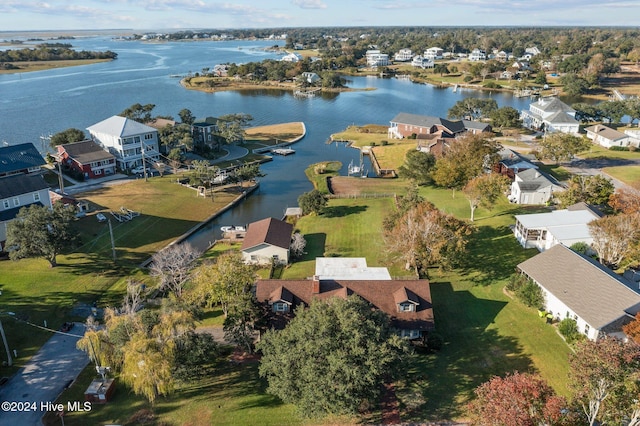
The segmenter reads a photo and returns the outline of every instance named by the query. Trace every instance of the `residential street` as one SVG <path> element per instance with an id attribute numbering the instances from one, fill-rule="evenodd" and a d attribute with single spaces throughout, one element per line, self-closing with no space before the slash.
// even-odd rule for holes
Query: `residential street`
<path id="1" fill-rule="evenodd" d="M 30 361 L 0 389 L 0 399 L 3 404 L 0 413 L 0 426 L 24 426 L 41 425 L 41 418 L 47 410 L 46 402 L 54 402 L 61 393 L 79 374 L 89 362 L 87 354 L 75 348 L 80 336 L 84 334 L 85 326 L 81 323 L 75 323 L 69 334 L 55 333 Z M 6 402 L 29 403 L 28 407 L 17 406 L 11 407 L 17 411 L 7 411 Z"/>

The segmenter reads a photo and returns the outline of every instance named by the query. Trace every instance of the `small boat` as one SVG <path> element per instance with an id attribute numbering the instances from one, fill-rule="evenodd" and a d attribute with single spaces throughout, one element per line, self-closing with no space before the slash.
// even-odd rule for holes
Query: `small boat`
<path id="1" fill-rule="evenodd" d="M 246 227 L 242 226 L 236 226 L 233 225 L 229 226 L 223 226 L 220 228 L 223 233 L 232 232 L 244 232 L 246 231 Z"/>

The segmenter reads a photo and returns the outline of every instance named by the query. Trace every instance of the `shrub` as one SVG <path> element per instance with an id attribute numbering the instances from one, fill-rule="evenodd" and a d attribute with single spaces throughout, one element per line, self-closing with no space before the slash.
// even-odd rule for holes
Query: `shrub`
<path id="1" fill-rule="evenodd" d="M 464 83 L 465 82 L 469 82 L 473 80 L 473 77 L 469 75 L 468 75 L 463 78 Z"/>
<path id="2" fill-rule="evenodd" d="M 541 288 L 536 284 L 523 275 L 519 274 L 515 274 L 510 279 L 506 286 L 507 290 L 514 293 L 517 298 L 529 307 L 534 307 L 538 308 L 544 305 L 544 297 Z"/>
<path id="3" fill-rule="evenodd" d="M 386 146 L 388 145 L 388 141 L 387 140 L 383 140 L 382 142 L 381 140 L 381 144 L 382 146 Z"/>
<path id="4" fill-rule="evenodd" d="M 570 249 L 580 254 L 584 255 L 588 255 L 589 251 L 590 251 L 590 247 L 587 243 L 583 242 L 577 242 L 570 246 Z"/>
<path id="5" fill-rule="evenodd" d="M 427 337 L 427 348 L 432 351 L 439 351 L 444 345 L 444 339 L 440 334 L 433 332 L 431 332 Z"/>
<path id="6" fill-rule="evenodd" d="M 611 151 L 629 151 L 628 147 L 618 146 L 612 146 L 608 148 Z"/>
<path id="7" fill-rule="evenodd" d="M 558 330 L 568 343 L 570 344 L 580 340 L 584 340 L 585 336 L 579 332 L 576 321 L 570 318 L 566 318 L 559 322 L 558 326 Z"/>
<path id="8" fill-rule="evenodd" d="M 494 81 L 487 81 L 483 86 L 483 87 L 488 88 L 498 89 L 502 87 L 501 85 Z"/>

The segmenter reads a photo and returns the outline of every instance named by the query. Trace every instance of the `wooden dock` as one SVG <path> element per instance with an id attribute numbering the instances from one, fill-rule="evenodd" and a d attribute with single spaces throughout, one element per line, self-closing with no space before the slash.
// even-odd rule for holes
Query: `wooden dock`
<path id="1" fill-rule="evenodd" d="M 284 156 L 290 155 L 295 153 L 295 150 L 294 150 L 290 148 L 276 148 L 278 149 L 273 149 L 272 148 L 271 153 Z"/>

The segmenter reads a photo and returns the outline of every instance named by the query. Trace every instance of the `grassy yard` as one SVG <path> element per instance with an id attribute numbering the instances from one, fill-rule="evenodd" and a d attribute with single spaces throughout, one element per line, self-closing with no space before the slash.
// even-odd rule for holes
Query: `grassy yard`
<path id="1" fill-rule="evenodd" d="M 323 162 L 312 164 L 305 170 L 305 174 L 309 180 L 314 184 L 314 188 L 325 194 L 329 193 L 327 182 L 327 178 L 331 176 L 338 176 L 343 163 L 336 161 L 329 161 L 327 162 Z"/>
<path id="2" fill-rule="evenodd" d="M 26 362 L 51 335 L 28 324 L 24 321 L 43 326 L 45 321 L 49 327 L 58 329 L 63 322 L 70 320 L 83 321 L 85 317 L 73 313 L 72 309 L 80 303 L 90 304 L 97 300 L 101 307 L 120 303 L 128 278 L 132 277 L 141 281 L 149 281 L 148 276 L 137 269 L 138 265 L 171 241 L 211 215 L 235 198 L 235 190 L 225 193 L 217 193 L 213 200 L 197 197 L 195 191 L 177 184 L 168 177 L 161 178 L 157 177 L 145 182 L 141 180 L 132 181 L 125 184 L 106 187 L 82 194 L 82 198 L 90 200 L 93 212 L 76 222 L 83 245 L 78 250 L 57 257 L 59 266 L 51 269 L 44 259 L 25 259 L 18 261 L 2 261 L 0 265 L 0 288 L 2 292 L 2 311 L 15 313 L 20 322 L 4 315 L 3 322 L 10 346 L 18 351 L 18 355 L 13 368 L 0 367 L 0 376 L 10 375 Z M 142 214 L 129 222 L 119 223 L 112 218 L 117 260 L 113 263 L 108 227 L 107 223 L 99 223 L 94 216 L 97 211 L 104 211 L 108 217 L 110 210 L 118 211 L 123 206 Z"/>
<path id="3" fill-rule="evenodd" d="M 623 159 L 621 160 L 629 159 L 636 160 L 640 159 L 640 151 L 618 151 L 610 150 L 601 146 L 596 144 L 592 144 L 589 151 L 580 153 L 579 156 L 582 158 L 588 158 L 586 159 L 596 158 Z"/>
<path id="4" fill-rule="evenodd" d="M 372 149 L 381 169 L 391 169 L 396 170 L 404 163 L 407 152 L 416 149 L 417 144 L 416 140 L 406 139 L 400 140 L 393 140 L 385 146 L 377 146 Z"/>
<path id="5" fill-rule="evenodd" d="M 629 185 L 633 185 L 637 186 L 640 185 L 640 166 L 626 165 L 628 166 L 623 166 L 611 167 L 603 168 L 603 172 Z"/>
<path id="6" fill-rule="evenodd" d="M 268 145 L 290 141 L 291 141 L 303 135 L 303 123 L 299 122 L 291 122 L 289 123 L 285 123 L 255 127 L 246 129 L 246 138 L 251 141 L 256 141 Z"/>
<path id="7" fill-rule="evenodd" d="M 374 143 L 378 146 L 382 145 L 382 141 L 388 141 L 387 126 L 377 125 L 370 124 L 372 125 L 358 126 L 350 126 L 344 131 L 331 135 L 331 140 L 344 141 L 349 141 L 353 143 L 353 145 L 357 147 L 370 146 Z"/>
<path id="8" fill-rule="evenodd" d="M 524 250 L 518 245 L 509 228 L 515 214 L 539 211 L 544 208 L 527 208 L 500 202 L 492 212 L 481 208 L 476 213 L 476 232 L 469 246 L 468 256 L 463 266 L 453 271 L 430 270 L 430 279 L 437 331 L 447 343 L 437 354 L 416 354 L 410 359 L 407 380 L 397 383 L 402 421 L 419 422 L 427 420 L 464 419 L 465 405 L 473 396 L 473 389 L 492 376 L 514 371 L 540 373 L 560 394 L 567 395 L 566 379 L 568 368 L 567 357 L 570 350 L 552 327 L 541 320 L 536 311 L 505 295 L 503 288 L 517 264 L 538 253 L 534 250 Z M 382 219 L 393 206 L 391 199 L 331 199 L 327 215 L 301 217 L 296 226 L 308 240 L 307 256 L 284 271 L 283 278 L 304 278 L 313 275 L 315 257 L 324 255 L 351 256 L 365 256 L 371 266 L 390 266 L 390 260 L 385 253 L 380 231 Z M 468 203 L 462 194 L 434 188 L 421 188 L 421 194 L 446 212 L 465 219 L 470 216 Z M 390 267 L 392 275 L 407 274 L 397 264 Z"/>

